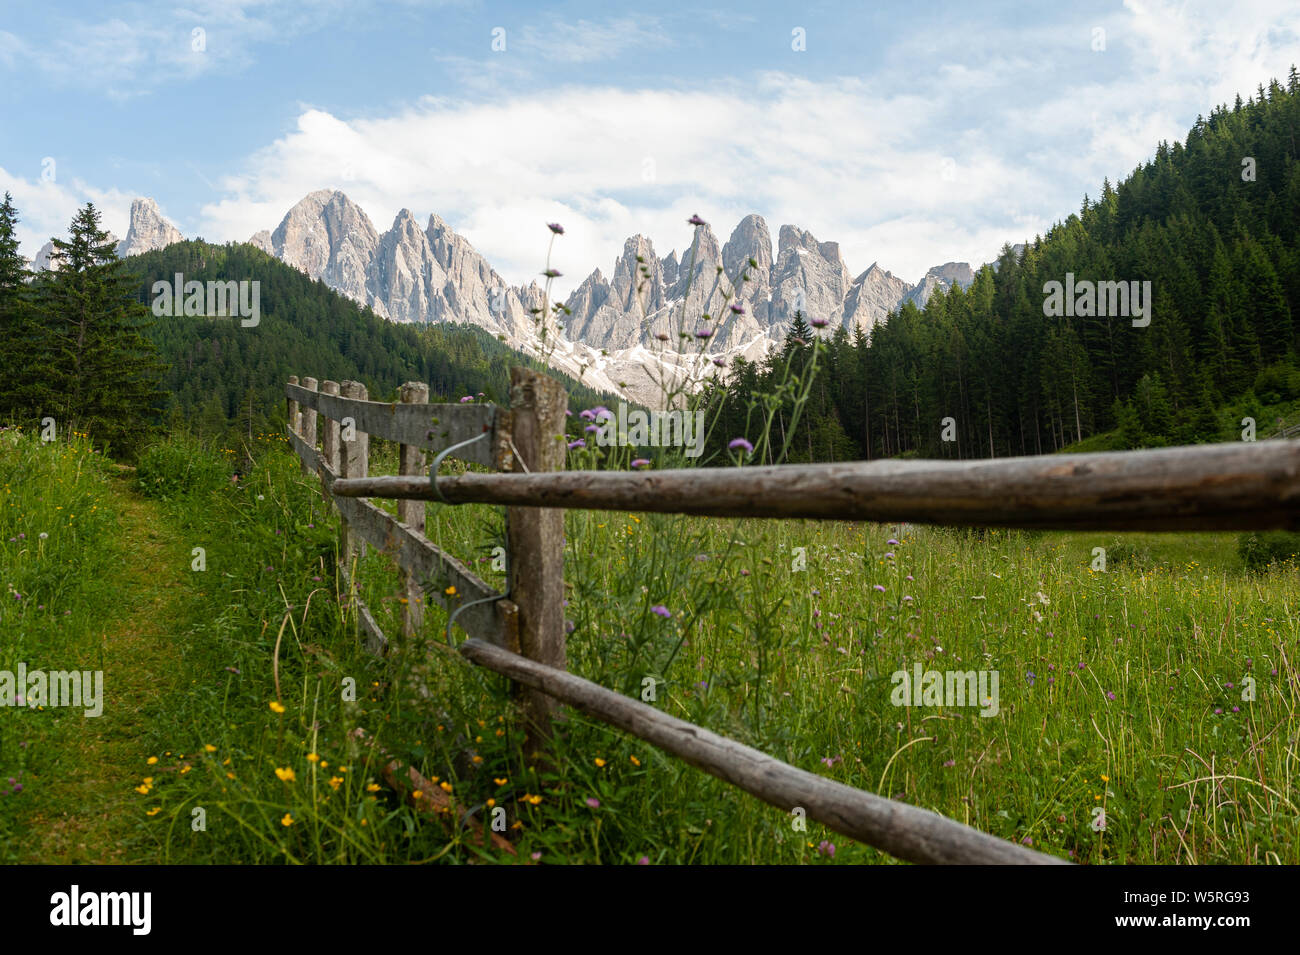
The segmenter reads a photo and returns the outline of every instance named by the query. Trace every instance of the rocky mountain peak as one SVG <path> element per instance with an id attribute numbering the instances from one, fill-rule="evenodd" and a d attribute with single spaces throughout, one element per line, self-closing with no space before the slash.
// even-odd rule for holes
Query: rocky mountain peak
<path id="1" fill-rule="evenodd" d="M 125 239 L 117 245 L 117 253 L 120 258 L 163 248 L 171 244 L 185 240 L 183 236 L 173 224 L 163 217 L 154 199 L 150 198 L 138 198 L 133 200 L 130 211 L 129 228 Z"/>

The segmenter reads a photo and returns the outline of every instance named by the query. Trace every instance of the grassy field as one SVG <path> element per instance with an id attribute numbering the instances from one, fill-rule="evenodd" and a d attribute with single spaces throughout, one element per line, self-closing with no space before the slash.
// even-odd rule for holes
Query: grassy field
<path id="1" fill-rule="evenodd" d="M 762 803 L 603 725 L 569 714 L 543 774 L 520 760 L 521 729 L 504 681 L 440 650 L 446 617 L 433 608 L 422 635 L 382 663 L 367 654 L 334 569 L 338 524 L 277 436 L 257 439 L 257 464 L 233 485 L 229 452 L 174 438 L 125 475 L 78 442 L 50 444 L 0 432 L 1 668 L 104 669 L 105 714 L 11 706 L 0 709 L 0 783 L 0 840 L 8 860 L 172 862 L 344 862 L 865 863 L 892 859 Z M 653 680 L 655 705 L 814 772 L 932 810 L 1046 852 L 1091 863 L 1298 863 L 1297 574 L 1290 564 L 1253 575 L 1242 568 L 1234 535 L 978 534 L 934 528 L 749 521 L 572 512 L 566 516 L 570 669 L 633 696 Z M 969 706 L 896 706 L 892 674 L 923 669 L 998 672 L 997 715 Z M 503 530 L 494 508 L 429 506 L 429 537 L 499 584 L 489 557 Z M 468 830 L 382 784 L 379 768 L 391 758 L 410 762 L 476 820 Z M 384 557 L 369 555 L 357 573 L 385 633 L 399 633 L 400 582 Z M 483 848 L 480 831 L 502 808 L 516 855 Z"/>

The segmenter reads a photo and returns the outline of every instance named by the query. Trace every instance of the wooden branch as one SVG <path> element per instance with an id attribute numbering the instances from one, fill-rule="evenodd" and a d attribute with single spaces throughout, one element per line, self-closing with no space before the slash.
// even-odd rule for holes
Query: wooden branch
<path id="1" fill-rule="evenodd" d="M 472 638 L 460 646 L 460 652 L 474 663 L 532 687 L 627 732 L 789 813 L 801 807 L 809 817 L 844 835 L 908 861 L 933 864 L 1068 864 L 1063 860 L 1027 849 L 971 828 L 933 812 L 866 792 L 787 765 L 761 752 L 664 713 L 651 706 L 613 692 L 574 675 L 529 660 Z"/>
<path id="2" fill-rule="evenodd" d="M 426 595 L 450 610 L 471 601 L 499 594 L 453 556 L 447 554 L 418 532 L 404 526 L 392 515 L 367 501 L 335 497 L 330 491 L 341 478 L 326 466 L 319 451 L 307 447 L 301 436 L 287 431 L 291 444 L 310 470 L 320 475 L 326 496 L 332 498 L 351 534 L 387 554 L 405 571 L 424 581 L 438 582 Z M 517 606 L 510 600 L 503 599 L 468 608 L 455 619 L 467 634 L 495 644 L 518 646 Z M 455 586 L 456 594 L 450 597 L 442 590 L 445 585 Z"/>
<path id="3" fill-rule="evenodd" d="M 385 765 L 381 775 L 385 782 L 418 811 L 436 814 L 451 828 L 457 821 L 467 829 L 467 841 L 474 846 L 483 847 L 482 831 L 469 827 L 474 818 L 467 813 L 459 815 L 456 805 L 444 791 L 425 778 L 414 767 L 408 766 L 404 781 L 400 774 L 401 764 L 393 759 Z M 517 855 L 516 848 L 503 837 L 495 832 L 489 832 L 492 847 L 512 855 Z M 415 796 L 416 791 L 420 793 L 420 798 Z"/>
<path id="4" fill-rule="evenodd" d="M 454 453 L 452 457 L 494 468 L 501 466 L 499 449 L 493 435 L 498 408 L 491 404 L 401 403 L 375 402 L 349 396 L 345 387 L 342 397 L 308 391 L 298 384 L 288 384 L 285 393 L 292 400 L 297 400 L 303 409 L 311 408 L 336 421 L 351 416 L 357 430 L 396 442 L 435 452 L 485 432 L 488 436 Z"/>
<path id="5" fill-rule="evenodd" d="M 555 474 L 467 474 L 439 479 L 439 486 L 449 501 L 560 508 L 669 512 L 720 517 L 795 518 L 1053 529 L 1180 531 L 1203 530 L 1300 529 L 1300 443 L 1268 441 L 1133 451 L 953 462 L 921 460 L 635 472 L 568 471 Z M 435 496 L 427 479 L 387 477 L 335 484 L 335 495 L 429 499 Z"/>

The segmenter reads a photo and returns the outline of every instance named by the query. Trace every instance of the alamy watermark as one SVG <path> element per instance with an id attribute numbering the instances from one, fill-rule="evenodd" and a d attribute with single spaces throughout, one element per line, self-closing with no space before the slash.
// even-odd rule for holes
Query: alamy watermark
<path id="1" fill-rule="evenodd" d="M 681 411 L 629 411 L 625 402 L 619 402 L 617 416 L 604 408 L 593 409 L 592 419 L 596 426 L 595 439 L 597 445 L 604 447 L 620 446 L 643 447 L 684 447 L 686 457 L 698 457 L 703 453 L 705 433 L 704 410 L 693 413 Z"/>
<path id="2" fill-rule="evenodd" d="M 912 675 L 904 670 L 895 671 L 890 678 L 895 687 L 891 694 L 891 703 L 896 706 L 939 706 L 958 707 L 962 706 L 981 707 L 980 716 L 995 717 L 999 711 L 999 671 L 948 671 L 924 670 L 920 662 L 914 665 Z"/>
<path id="3" fill-rule="evenodd" d="M 242 328 L 256 327 L 260 321 L 260 280 L 228 281 L 209 280 L 205 283 L 197 280 L 185 281 L 183 274 L 177 272 L 173 281 L 161 280 L 154 283 L 151 290 L 153 296 L 152 310 L 155 317 L 239 317 Z"/>
<path id="4" fill-rule="evenodd" d="M 28 670 L 25 663 L 20 663 L 16 672 L 0 669 L 0 707 L 14 706 L 85 707 L 84 717 L 99 717 L 103 709 L 103 671 L 58 671 Z"/>
<path id="5" fill-rule="evenodd" d="M 1109 281 L 1095 282 L 1088 280 L 1075 281 L 1073 272 L 1067 272 L 1064 284 L 1055 280 L 1046 282 L 1043 287 L 1044 294 L 1043 313 L 1046 317 L 1132 317 L 1132 327 L 1147 327 L 1151 320 L 1151 281 Z"/>

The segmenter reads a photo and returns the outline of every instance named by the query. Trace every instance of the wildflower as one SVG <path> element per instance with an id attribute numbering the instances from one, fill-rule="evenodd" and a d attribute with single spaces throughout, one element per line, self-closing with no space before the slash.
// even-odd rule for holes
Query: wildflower
<path id="1" fill-rule="evenodd" d="M 829 324 L 827 320 L 823 318 L 814 318 L 810 320 L 810 324 L 815 328 L 821 328 L 825 327 Z"/>
<path id="2" fill-rule="evenodd" d="M 901 544 L 897 539 L 891 538 L 887 541 L 887 545 L 892 546 L 898 546 Z"/>
<path id="3" fill-rule="evenodd" d="M 693 215 L 687 220 L 688 224 L 695 226 L 703 226 L 708 224 L 696 214 Z"/>
<path id="4" fill-rule="evenodd" d="M 158 761 L 158 757 L 154 756 L 150 756 L 146 761 L 147 765 L 155 765 Z"/>
<path id="5" fill-rule="evenodd" d="M 548 278 L 553 278 L 560 277 L 562 273 L 557 270 L 553 268 L 548 268 L 541 274 Z"/>
<path id="6" fill-rule="evenodd" d="M 40 532 L 38 536 L 40 540 L 44 540 L 48 538 L 48 533 L 44 532 Z"/>
<path id="7" fill-rule="evenodd" d="M 882 593 L 886 592 L 886 588 L 883 585 L 877 584 L 872 588 L 877 591 Z"/>
<path id="8" fill-rule="evenodd" d="M 649 861 L 648 856 L 643 855 L 637 859 L 637 865 L 648 865 Z"/>
<path id="9" fill-rule="evenodd" d="M 270 701 L 269 706 L 272 711 L 278 714 L 283 714 L 286 708 L 282 704 L 277 701 Z"/>
<path id="10" fill-rule="evenodd" d="M 818 845 L 817 849 L 818 853 L 833 859 L 836 849 L 835 845 L 827 840 L 823 840 Z"/>
<path id="11" fill-rule="evenodd" d="M 641 763 L 638 758 L 634 755 L 630 756 L 630 760 L 635 766 L 640 767 Z"/>
<path id="12" fill-rule="evenodd" d="M 721 368 L 725 368 L 727 364 L 725 358 L 720 357 L 716 357 L 712 359 L 712 363 L 717 367 Z"/>
<path id="13" fill-rule="evenodd" d="M 631 467 L 634 469 L 638 469 L 647 466 L 651 463 L 648 459 L 638 458 L 631 461 Z"/>
<path id="14" fill-rule="evenodd" d="M 542 851 L 535 851 L 530 854 L 530 858 L 534 861 L 539 861 L 542 856 Z"/>
<path id="15" fill-rule="evenodd" d="M 664 605 L 655 605 L 650 608 L 650 612 L 665 618 L 671 618 L 671 612 Z"/>
<path id="16" fill-rule="evenodd" d="M 753 450 L 753 445 L 743 437 L 738 437 L 730 441 L 728 445 L 729 450 L 741 450 L 748 454 L 752 454 Z"/>
<path id="17" fill-rule="evenodd" d="M 567 448 L 570 450 L 582 449 L 586 448 L 586 442 L 582 439 L 578 439 L 567 444 Z"/>
<path id="18" fill-rule="evenodd" d="M 547 225 L 551 232 L 557 235 L 564 235 L 564 229 L 559 223 L 548 223 Z"/>
<path id="19" fill-rule="evenodd" d="M 713 334 L 713 330 L 705 328 L 700 328 L 695 332 L 695 336 L 700 339 L 705 339 L 710 338 Z"/>
<path id="20" fill-rule="evenodd" d="M 596 766 L 599 768 L 603 768 L 606 764 L 606 760 L 598 757 L 594 761 Z"/>
<path id="21" fill-rule="evenodd" d="M 379 791 L 381 787 L 377 783 L 371 782 L 365 787 L 367 792 L 373 793 Z"/>
<path id="22" fill-rule="evenodd" d="M 600 803 L 598 799 L 594 797 L 588 797 L 585 801 L 586 805 L 590 808 L 595 809 L 599 807 Z"/>
<path id="23" fill-rule="evenodd" d="M 444 791 L 449 793 L 452 792 L 453 788 L 452 784 L 444 780 L 438 784 Z"/>
<path id="24" fill-rule="evenodd" d="M 287 812 L 280 820 L 283 827 L 288 827 L 294 824 L 294 820 L 291 814 Z"/>
<path id="25" fill-rule="evenodd" d="M 160 811 L 161 807 L 154 807 L 146 812 L 147 816 L 151 817 L 155 815 Z"/>
<path id="26" fill-rule="evenodd" d="M 291 782 L 295 780 L 296 776 L 295 771 L 290 767 L 285 767 L 281 768 L 276 768 L 275 773 L 280 780 L 284 782 Z"/>
<path id="27" fill-rule="evenodd" d="M 211 744 L 205 744 L 203 748 L 206 753 L 212 753 L 216 751 L 216 747 Z"/>
<path id="28" fill-rule="evenodd" d="M 444 591 L 445 595 L 450 596 L 455 596 L 457 592 L 454 585 L 449 585 Z"/>
<path id="29" fill-rule="evenodd" d="M 734 314 L 744 314 L 745 312 L 744 306 L 738 303 L 734 303 L 729 306 L 730 311 Z"/>
<path id="30" fill-rule="evenodd" d="M 314 763 L 318 762 L 320 758 L 318 754 L 314 752 L 306 754 L 306 758 L 308 762 Z"/>
<path id="31" fill-rule="evenodd" d="M 508 778 L 494 778 L 493 781 L 497 786 L 505 786 L 508 782 Z"/>

